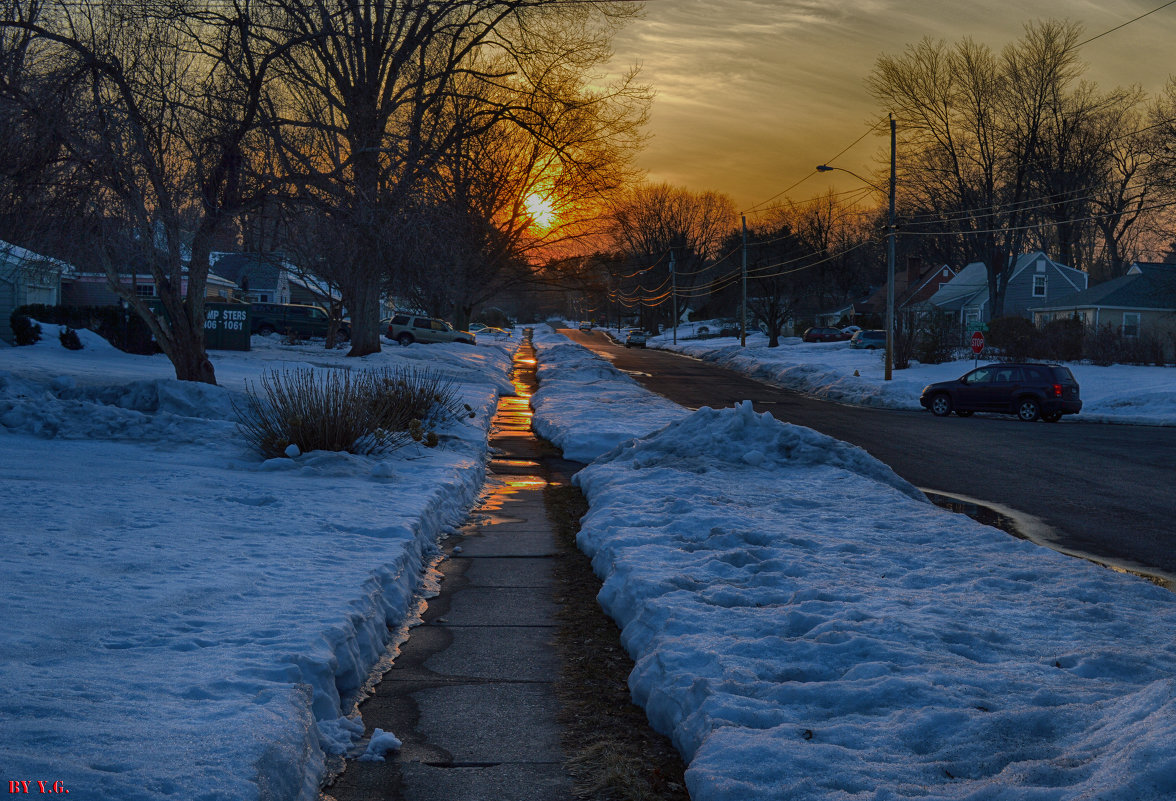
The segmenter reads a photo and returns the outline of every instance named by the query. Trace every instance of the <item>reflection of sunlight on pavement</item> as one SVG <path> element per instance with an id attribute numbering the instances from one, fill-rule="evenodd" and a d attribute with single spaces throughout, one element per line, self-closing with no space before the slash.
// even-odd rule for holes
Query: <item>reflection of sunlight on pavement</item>
<path id="1" fill-rule="evenodd" d="M 547 480 L 538 475 L 539 463 L 532 459 L 500 457 L 491 459 L 481 501 L 470 522 L 480 527 L 510 522 L 520 522 L 519 518 L 509 516 L 504 510 L 507 503 L 522 500 L 521 494 L 541 490 L 548 485 Z M 502 397 L 492 423 L 490 441 L 499 453 L 509 453 L 511 449 L 507 441 L 533 437 L 531 429 L 533 414 L 529 403 L 536 384 L 535 372 L 537 364 L 531 344 L 526 340 L 516 354 L 511 378 L 516 396 Z"/>

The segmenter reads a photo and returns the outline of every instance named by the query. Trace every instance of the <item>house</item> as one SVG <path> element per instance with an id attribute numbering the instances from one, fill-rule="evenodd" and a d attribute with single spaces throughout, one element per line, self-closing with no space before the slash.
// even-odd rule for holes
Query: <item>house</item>
<path id="1" fill-rule="evenodd" d="M 99 272 L 73 272 L 62 280 L 62 305 L 78 307 L 117 305 L 122 299 L 110 287 L 106 274 Z M 155 281 L 151 273 L 138 272 L 119 275 L 121 285 L 134 288 L 135 293 L 141 297 L 150 298 L 158 297 Z M 206 279 L 205 297 L 212 300 L 229 301 L 234 299 L 236 284 L 210 271 Z M 187 294 L 187 273 L 185 268 L 180 292 Z"/>
<path id="2" fill-rule="evenodd" d="M 14 337 L 9 321 L 12 313 L 18 307 L 31 304 L 56 305 L 60 303 L 63 276 L 73 274 L 73 268 L 61 261 L 40 255 L 21 247 L 0 240 L 0 339 L 12 344 Z"/>
<path id="3" fill-rule="evenodd" d="M 920 258 L 912 257 L 907 260 L 906 269 L 895 272 L 894 308 L 896 312 L 921 306 L 957 276 L 956 271 L 946 264 L 936 267 L 924 264 Z M 883 285 L 875 291 L 857 311 L 881 315 L 885 315 L 887 302 L 887 287 Z"/>
<path id="4" fill-rule="evenodd" d="M 327 309 L 332 309 L 332 303 L 337 304 L 341 303 L 341 294 L 324 281 L 306 273 L 298 273 L 289 276 L 291 303 L 313 305 L 317 305 Z"/>
<path id="5" fill-rule="evenodd" d="M 1176 355 L 1176 265 L 1136 261 L 1124 276 L 1101 283 L 1087 289 L 1060 297 L 1053 301 L 1035 306 L 1031 309 L 1035 323 L 1040 326 L 1054 319 L 1079 318 L 1092 328 L 1110 325 L 1126 337 L 1155 336 L 1164 341 L 1165 353 L 1169 359 Z"/>
<path id="6" fill-rule="evenodd" d="M 228 253 L 218 252 L 212 254 L 211 264 L 217 275 L 233 282 L 239 297 L 248 301 L 285 304 L 307 302 L 302 300 L 293 300 L 289 266 L 279 256 L 257 253 Z"/>
<path id="7" fill-rule="evenodd" d="M 1008 280 L 1004 299 L 1003 316 L 1018 316 L 1033 318 L 1029 309 L 1087 288 L 1088 274 L 1054 261 L 1039 250 L 1019 256 Z M 941 310 L 958 314 L 959 322 L 965 326 L 972 322 L 986 322 L 992 318 L 990 306 L 987 268 L 983 262 L 974 262 L 968 265 L 929 298 L 928 302 Z"/>

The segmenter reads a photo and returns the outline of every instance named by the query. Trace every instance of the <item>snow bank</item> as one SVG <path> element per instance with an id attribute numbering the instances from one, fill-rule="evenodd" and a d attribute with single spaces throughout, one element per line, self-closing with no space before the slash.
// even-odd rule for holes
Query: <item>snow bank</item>
<path id="1" fill-rule="evenodd" d="M 461 521 L 484 479 L 487 428 L 501 389 L 509 387 L 509 348 L 392 348 L 357 361 L 312 345 L 289 347 L 256 336 L 254 352 L 212 354 L 223 388 L 175 382 L 168 362 L 93 346 L 82 331 L 84 350 L 68 351 L 49 335 L 35 346 L 0 350 L 0 491 L 3 630 L 0 634 L 0 771 L 11 779 L 59 780 L 77 797 L 114 801 L 185 799 L 315 799 L 325 754 L 356 750 L 363 728 L 353 709 L 370 669 L 417 606 L 413 596 L 436 553 L 436 538 Z M 267 368 L 308 365 L 320 370 L 407 365 L 426 365 L 455 377 L 476 418 L 449 423 L 434 450 L 413 445 L 378 458 L 319 452 L 265 462 L 245 450 L 230 416 L 232 395 Z"/>
<path id="2" fill-rule="evenodd" d="M 628 684 L 654 726 L 671 737 L 688 762 L 687 780 L 693 801 L 844 801 L 848 799 L 991 799 L 995 801 L 1067 801 L 1078 798 L 1154 801 L 1176 797 L 1176 680 L 1176 597 L 1147 582 L 1055 553 L 938 508 L 862 450 L 752 411 L 748 403 L 733 410 L 700 409 L 621 442 L 574 477 L 591 502 L 578 540 L 603 582 L 599 602 L 621 627 L 624 645 L 637 662 Z M 558 402 L 536 406 L 536 423 L 572 431 L 597 425 L 596 413 Z M 547 390 L 555 400 L 573 358 L 562 348 L 549 348 Z M 608 395 L 628 377 L 601 378 L 576 384 L 579 396 Z M 627 418 L 619 403 L 609 414 Z"/>
<path id="3" fill-rule="evenodd" d="M 545 327 L 534 331 L 533 340 L 539 362 L 538 371 L 539 388 L 532 398 L 535 430 L 539 435 L 561 448 L 568 459 L 588 462 L 622 442 L 657 429 L 687 413 L 682 407 L 648 391 L 600 357 Z"/>
<path id="4" fill-rule="evenodd" d="M 754 411 L 747 403 L 734 410 L 704 410 L 600 458 L 574 477 L 591 502 L 578 540 L 604 582 L 599 601 L 622 628 L 623 643 L 637 662 L 629 686 L 655 727 L 668 735 L 690 763 L 686 778 L 694 801 L 879 798 L 975 799 L 1171 798 L 1176 791 L 1176 683 L 1170 669 L 1176 658 L 1176 597 L 1152 584 L 1054 553 L 935 507 L 867 453 Z"/>
<path id="5" fill-rule="evenodd" d="M 852 349 L 847 343 L 805 343 L 796 337 L 782 338 L 779 348 L 767 348 L 767 337 L 757 332 L 749 336 L 747 348 L 740 347 L 736 339 L 683 340 L 674 345 L 668 332 L 649 340 L 648 347 L 669 350 L 712 362 L 760 380 L 820 398 L 875 407 L 921 410 L 918 399 L 925 385 L 957 378 L 974 367 L 970 360 L 934 365 L 913 364 L 909 369 L 893 371 L 892 381 L 885 382 L 881 351 Z M 1067 363 L 1081 387 L 1084 404 L 1081 414 L 1067 417 L 1066 422 L 1109 422 L 1176 426 L 1176 368 L 1116 365 L 1105 368 L 1087 364 Z"/>

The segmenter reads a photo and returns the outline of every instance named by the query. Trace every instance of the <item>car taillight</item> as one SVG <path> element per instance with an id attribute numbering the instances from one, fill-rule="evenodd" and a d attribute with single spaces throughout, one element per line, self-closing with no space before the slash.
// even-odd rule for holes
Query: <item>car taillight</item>
<path id="1" fill-rule="evenodd" d="M 1054 397 L 1062 397 L 1063 393 L 1063 389 L 1061 384 L 1056 384 L 1056 382 L 1053 386 L 1053 391 Z"/>

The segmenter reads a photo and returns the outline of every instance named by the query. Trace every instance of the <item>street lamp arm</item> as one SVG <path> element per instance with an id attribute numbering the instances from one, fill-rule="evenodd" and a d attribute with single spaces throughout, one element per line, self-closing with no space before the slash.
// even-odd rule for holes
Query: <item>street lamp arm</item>
<path id="1" fill-rule="evenodd" d="M 876 190 L 885 194 L 889 191 L 883 188 L 852 171 L 846 168 L 832 166 L 823 164 L 816 166 L 815 170 L 819 172 L 840 171 L 845 172 L 857 178 L 864 183 L 870 186 Z"/>

